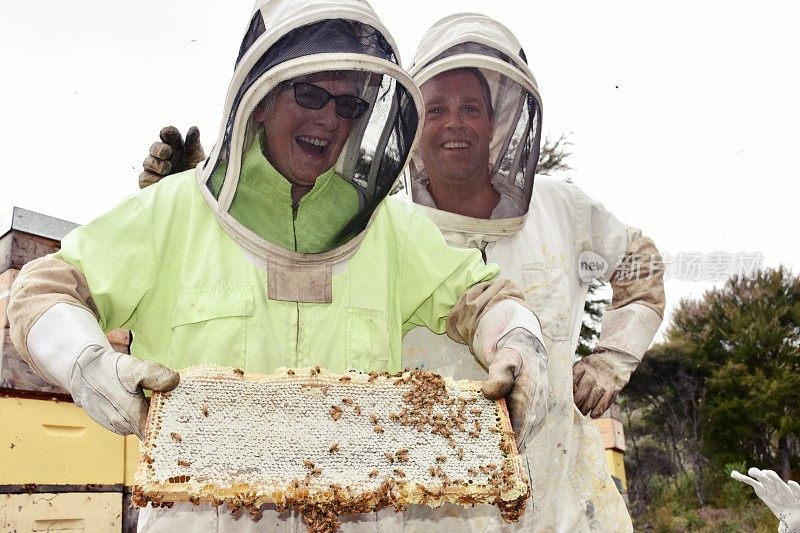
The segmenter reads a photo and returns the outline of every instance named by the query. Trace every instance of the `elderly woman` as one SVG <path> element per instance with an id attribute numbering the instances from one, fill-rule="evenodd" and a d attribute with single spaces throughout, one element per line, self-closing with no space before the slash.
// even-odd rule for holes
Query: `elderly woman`
<path id="1" fill-rule="evenodd" d="M 483 391 L 492 397 L 506 396 L 516 432 L 528 434 L 547 376 L 539 324 L 512 283 L 494 280 L 499 268 L 484 264 L 479 251 L 448 248 L 438 229 L 414 208 L 386 198 L 406 162 L 415 140 L 422 102 L 419 91 L 398 64 L 391 38 L 368 5 L 356 0 L 325 1 L 268 0 L 258 4 L 246 31 L 229 90 L 218 140 L 207 160 L 126 200 L 111 211 L 64 238 L 60 252 L 30 263 L 17 277 L 8 310 L 14 343 L 32 367 L 52 382 L 64 386 L 95 421 L 120 434 L 141 433 L 148 406 L 141 389 L 170 390 L 178 383 L 177 369 L 208 363 L 234 366 L 249 372 L 270 372 L 281 366 L 306 367 L 321 364 L 334 372 L 401 369 L 401 334 L 419 324 L 468 345 L 490 374 Z M 296 530 L 299 516 L 266 508 L 261 522 L 213 506 L 176 505 L 170 509 L 145 509 L 140 516 L 139 531 L 207 531 Z M 402 516 L 390 510 L 347 522 L 343 530 L 391 530 L 402 527 Z M 121 327 L 133 330 L 132 356 L 114 352 L 101 331 Z"/>

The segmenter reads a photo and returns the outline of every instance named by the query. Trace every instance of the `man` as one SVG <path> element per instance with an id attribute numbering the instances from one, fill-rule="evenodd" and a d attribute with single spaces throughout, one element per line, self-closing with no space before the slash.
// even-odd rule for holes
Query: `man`
<path id="1" fill-rule="evenodd" d="M 595 428 L 583 415 L 599 416 L 609 407 L 642 356 L 661 322 L 664 302 L 662 277 L 654 266 L 659 259 L 654 245 L 638 231 L 619 222 L 598 203 L 570 184 L 540 176 L 532 186 L 540 145 L 541 103 L 536 83 L 519 43 L 506 27 L 482 15 L 463 14 L 450 16 L 436 23 L 423 37 L 410 72 L 421 88 L 426 107 L 426 119 L 418 151 L 412 157 L 409 187 L 411 198 L 440 228 L 450 244 L 482 250 L 487 261 L 500 264 L 502 272 L 523 287 L 527 301 L 541 319 L 548 355 L 548 371 L 552 390 L 548 402 L 550 409 L 542 425 L 524 445 L 532 483 L 534 508 L 520 523 L 520 531 L 631 531 L 627 510 L 606 470 L 604 454 Z M 573 365 L 590 277 L 579 270 L 581 259 L 592 256 L 610 267 L 596 275 L 611 283 L 614 293 L 611 307 L 604 315 L 600 342 L 594 354 Z M 404 338 L 405 363 L 463 377 L 478 377 L 485 372 L 455 344 L 415 329 Z M 451 527 L 447 514 L 435 515 L 419 510 L 415 530 Z M 492 519 L 485 509 L 472 510 L 472 531 L 484 530 Z M 628 277 L 618 267 L 636 260 L 640 276 Z M 490 530 L 502 529 L 495 523 Z"/>
<path id="2" fill-rule="evenodd" d="M 65 387 L 94 420 L 119 434 L 142 433 L 147 404 L 141 388 L 166 391 L 177 385 L 176 369 L 207 363 L 235 366 L 249 372 L 269 372 L 280 366 L 306 367 L 319 364 L 339 373 L 349 369 L 398 371 L 401 367 L 400 342 L 403 331 L 421 325 L 467 344 L 490 373 L 483 390 L 491 398 L 506 396 L 515 430 L 522 440 L 542 419 L 547 386 L 546 361 L 538 321 L 509 282 L 494 281 L 498 268 L 484 264 L 478 251 L 448 248 L 436 227 L 409 206 L 386 197 L 404 165 L 416 135 L 422 96 L 397 63 L 394 43 L 369 6 L 355 0 L 294 2 L 268 0 L 258 3 L 245 36 L 228 93 L 219 138 L 209 158 L 197 167 L 149 188 L 64 238 L 60 252 L 25 265 L 14 284 L 8 310 L 15 345 L 32 367 L 50 381 Z M 139 531 L 166 531 L 181 527 L 190 531 L 296 530 L 300 520 L 295 513 L 266 508 L 261 522 L 208 505 L 175 504 L 171 509 L 142 509 Z M 389 510 L 348 521 L 343 531 L 394 530 L 402 526 L 402 517 Z M 123 326 L 133 331 L 132 355 L 115 353 L 101 331 Z"/>
<path id="3" fill-rule="evenodd" d="M 406 512 L 405 530 L 511 531 L 626 531 L 632 528 L 627 509 L 606 469 L 605 457 L 595 428 L 583 415 L 599 416 L 609 407 L 642 356 L 662 320 L 664 298 L 656 247 L 638 231 L 621 223 L 597 203 L 571 184 L 539 176 L 535 191 L 532 184 L 540 147 L 541 103 L 536 83 L 517 40 L 506 27 L 484 16 L 459 13 L 438 22 L 424 35 L 410 72 L 421 88 L 425 104 L 425 122 L 418 150 L 413 156 L 407 188 L 413 201 L 438 225 L 450 244 L 481 250 L 487 261 L 500 263 L 503 272 L 524 289 L 526 299 L 541 320 L 549 355 L 548 368 L 552 389 L 548 402 L 550 410 L 537 434 L 523 441 L 531 478 L 534 504 L 517 526 L 503 526 L 487 506 L 467 511 L 452 506 L 434 512 L 413 507 Z M 487 373 L 465 349 L 446 338 L 416 327 L 403 338 L 403 363 L 461 378 L 482 379 Z M 596 275 L 611 283 L 614 293 L 612 306 L 603 319 L 603 336 L 595 354 L 573 365 L 590 277 L 578 269 L 581 258 L 603 261 L 609 267 Z M 158 142 L 147 159 L 141 181 L 147 181 L 164 168 L 162 160 L 172 149 Z M 177 132 L 170 128 L 161 133 L 180 150 Z M 195 134 L 186 149 L 191 155 L 200 151 Z M 625 266 L 638 267 L 638 276 L 626 275 Z"/>

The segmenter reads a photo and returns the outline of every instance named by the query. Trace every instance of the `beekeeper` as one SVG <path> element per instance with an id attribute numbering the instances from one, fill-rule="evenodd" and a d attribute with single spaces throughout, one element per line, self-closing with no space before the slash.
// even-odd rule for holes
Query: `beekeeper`
<path id="1" fill-rule="evenodd" d="M 471 528 L 464 529 L 463 512 L 455 507 L 436 513 L 414 507 L 407 512 L 406 531 L 629 531 L 633 528 L 625 505 L 609 474 L 598 432 L 584 415 L 600 416 L 629 379 L 661 323 L 664 305 L 662 274 L 657 270 L 658 253 L 651 240 L 623 223 L 572 184 L 542 176 L 534 176 L 539 155 L 542 107 L 537 85 L 520 44 L 507 28 L 486 16 L 460 13 L 438 21 L 423 37 L 409 72 L 424 93 L 425 121 L 419 145 L 412 157 L 408 189 L 415 204 L 439 226 L 449 244 L 481 250 L 486 260 L 501 266 L 501 272 L 523 288 L 526 300 L 541 320 L 547 350 L 550 384 L 549 411 L 541 428 L 524 443 L 534 502 L 518 524 L 503 526 L 489 507 L 469 509 Z M 481 378 L 486 373 L 463 347 L 418 327 L 404 337 L 404 364 L 463 378 Z M 593 275 L 611 283 L 614 300 L 604 314 L 600 341 L 594 353 L 573 365 L 588 287 Z"/>
<path id="2" fill-rule="evenodd" d="M 238 367 L 248 372 L 269 372 L 280 366 L 305 367 L 321 364 L 331 370 L 401 370 L 401 333 L 418 325 L 466 344 L 490 373 L 483 390 L 490 397 L 506 396 L 515 430 L 522 441 L 544 417 L 548 367 L 539 323 L 513 284 L 496 280 L 497 265 L 485 265 L 478 250 L 448 248 L 438 229 L 414 207 L 386 197 L 399 176 L 416 141 L 422 103 L 418 88 L 398 64 L 395 43 L 367 3 L 357 0 L 266 0 L 257 4 L 243 40 L 226 101 L 218 139 L 209 157 L 193 169 L 162 181 L 65 237 L 60 252 L 29 263 L 16 278 L 8 310 L 14 343 L 31 366 L 50 381 L 65 387 L 93 419 L 116 433 L 141 435 L 147 404 L 141 389 L 171 390 L 180 379 L 175 370 L 208 362 Z M 261 522 L 208 505 L 175 504 L 171 509 L 142 509 L 139 531 L 292 530 L 302 525 L 299 515 L 266 507 Z M 389 509 L 346 522 L 343 531 L 391 531 L 402 527 L 403 515 Z M 122 326 L 133 331 L 132 355 L 115 353 L 102 332 Z"/>

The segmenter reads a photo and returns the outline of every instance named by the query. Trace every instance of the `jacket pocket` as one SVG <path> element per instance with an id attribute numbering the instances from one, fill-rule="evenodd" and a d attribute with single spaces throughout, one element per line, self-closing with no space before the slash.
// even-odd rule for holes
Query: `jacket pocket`
<path id="1" fill-rule="evenodd" d="M 566 269 L 562 264 L 547 262 L 524 264 L 522 268 L 525 287 L 524 293 L 527 302 L 539 319 L 542 327 L 543 334 L 553 341 L 559 341 L 568 340 L 570 336 L 569 323 L 571 304 Z"/>
<path id="2" fill-rule="evenodd" d="M 181 292 L 172 315 L 171 334 L 168 364 L 172 368 L 179 369 L 202 364 L 213 364 L 245 368 L 246 362 L 246 348 L 247 318 L 252 316 L 254 312 L 252 287 L 215 287 L 189 289 Z"/>
<path id="3" fill-rule="evenodd" d="M 353 369 L 361 371 L 380 370 L 387 370 L 389 362 L 389 325 L 387 315 L 384 311 L 362 308 L 348 307 L 346 311 L 347 342 L 346 351 L 348 369 Z"/>

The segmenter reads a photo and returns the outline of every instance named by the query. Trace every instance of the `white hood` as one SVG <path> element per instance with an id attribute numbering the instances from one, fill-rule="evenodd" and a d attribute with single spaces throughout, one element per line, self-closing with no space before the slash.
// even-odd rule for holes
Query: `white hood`
<path id="1" fill-rule="evenodd" d="M 324 262 L 353 250 L 375 209 L 399 177 L 417 138 L 422 106 L 419 90 L 400 65 L 395 42 L 369 5 L 361 0 L 263 0 L 256 3 L 250 23 L 243 38 L 232 81 L 229 86 L 217 141 L 208 159 L 198 166 L 198 184 L 225 230 L 254 258 L 265 261 L 276 255 L 287 261 Z M 370 104 L 368 110 L 354 122 L 332 169 L 358 191 L 358 211 L 346 227 L 348 236 L 331 248 L 318 253 L 304 254 L 279 245 L 232 214 L 231 207 L 238 199 L 243 158 L 265 128 L 254 122 L 254 109 L 273 91 L 285 90 L 282 83 L 303 76 L 332 71 L 362 72 L 364 81 L 358 96 Z M 257 205 L 247 209 L 260 209 Z"/>

